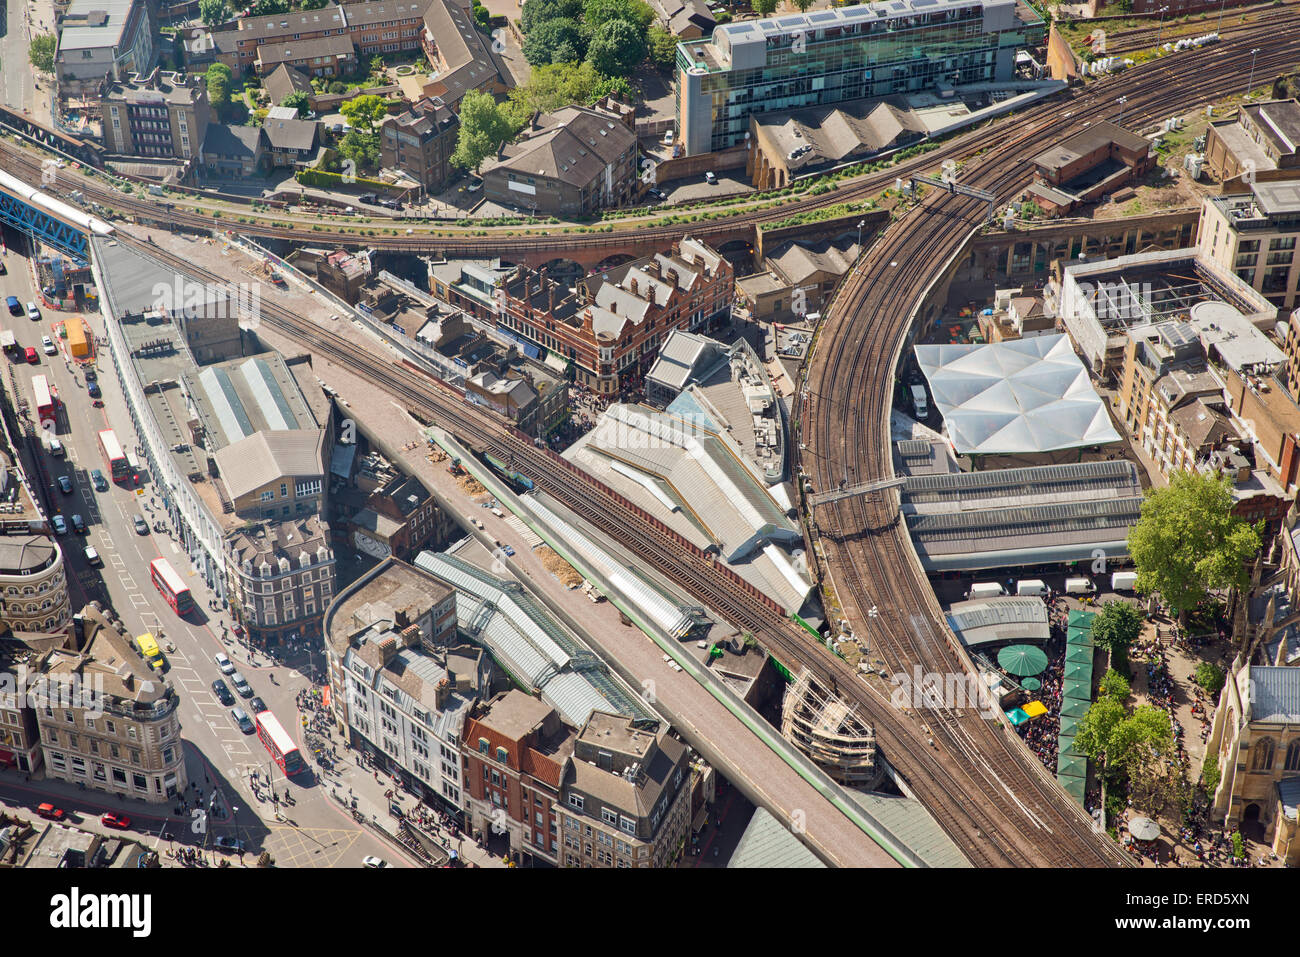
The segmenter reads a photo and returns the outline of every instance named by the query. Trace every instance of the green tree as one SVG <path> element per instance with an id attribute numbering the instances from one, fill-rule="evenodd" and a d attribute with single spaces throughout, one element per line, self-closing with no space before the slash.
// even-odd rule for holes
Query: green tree
<path id="1" fill-rule="evenodd" d="M 1174 474 L 1168 487 L 1150 490 L 1141 508 L 1141 516 L 1128 535 L 1129 550 L 1138 570 L 1137 590 L 1143 594 L 1158 593 L 1178 614 L 1181 622 L 1186 623 L 1186 613 L 1206 597 L 1210 589 L 1246 586 L 1248 579 L 1246 564 L 1260 550 L 1260 522 L 1256 527 L 1232 515 L 1233 503 L 1231 485 L 1227 478 L 1186 471 Z"/>
<path id="2" fill-rule="evenodd" d="M 769 17 L 775 12 L 778 0 L 751 0 L 751 6 L 754 12 L 761 17 Z"/>
<path id="3" fill-rule="evenodd" d="M 587 51 L 586 35 L 577 21 L 558 16 L 541 24 L 526 35 L 522 46 L 524 57 L 531 66 L 538 67 L 556 63 L 570 63 L 582 61 Z"/>
<path id="4" fill-rule="evenodd" d="M 671 32 L 656 23 L 651 26 L 648 32 L 648 44 L 651 61 L 661 69 L 670 70 L 674 67 L 677 47 L 677 39 Z"/>
<path id="5" fill-rule="evenodd" d="M 1126 700 L 1130 692 L 1129 682 L 1119 672 L 1112 668 L 1107 670 L 1099 684 L 1099 695 L 1109 698 L 1122 703 Z"/>
<path id="6" fill-rule="evenodd" d="M 338 151 L 343 158 L 350 160 L 358 170 L 376 168 L 379 158 L 379 138 L 377 133 L 354 126 L 344 136 L 339 144 Z"/>
<path id="7" fill-rule="evenodd" d="M 1104 766 L 1108 766 L 1108 751 L 1114 731 L 1126 718 L 1124 705 L 1111 697 L 1104 697 L 1093 703 L 1084 714 L 1077 727 L 1075 741 L 1076 749 L 1094 759 Z"/>
<path id="8" fill-rule="evenodd" d="M 1115 726 L 1110 736 L 1106 753 L 1110 766 L 1128 770 L 1149 758 L 1163 759 L 1173 744 L 1173 733 L 1168 713 L 1161 709 L 1150 705 L 1142 705 Z"/>
<path id="9" fill-rule="evenodd" d="M 578 22 L 584 17 L 582 0 L 529 0 L 524 6 L 520 19 L 520 30 L 526 35 L 542 23 L 557 18 L 565 18 Z"/>
<path id="10" fill-rule="evenodd" d="M 1224 672 L 1216 665 L 1210 662 L 1202 661 L 1197 666 L 1194 673 L 1194 681 L 1200 686 L 1213 698 L 1217 698 L 1224 685 L 1225 679 Z"/>
<path id="11" fill-rule="evenodd" d="M 811 6 L 812 0 L 791 0 L 794 6 L 801 12 L 806 12 L 809 7 Z"/>
<path id="12" fill-rule="evenodd" d="M 451 163 L 461 168 L 477 171 L 483 160 L 495 154 L 502 144 L 512 137 L 516 131 L 505 110 L 497 104 L 491 95 L 481 91 L 471 91 L 462 99 L 460 109 L 460 128 L 456 147 L 451 157 Z"/>
<path id="13" fill-rule="evenodd" d="M 54 65 L 57 41 L 53 34 L 40 34 L 32 38 L 29 47 L 29 59 L 32 65 L 40 72 L 49 74 L 54 72 Z"/>
<path id="14" fill-rule="evenodd" d="M 324 8 L 331 0 L 302 0 L 300 5 L 303 10 L 314 10 Z"/>
<path id="15" fill-rule="evenodd" d="M 1143 623 L 1143 616 L 1136 606 L 1126 601 L 1114 600 L 1103 605 L 1092 620 L 1091 633 L 1094 643 L 1106 650 L 1110 655 L 1112 666 L 1122 673 L 1127 673 L 1127 650 L 1141 634 Z"/>
<path id="16" fill-rule="evenodd" d="M 374 94 L 358 95 L 340 105 L 340 112 L 352 127 L 370 131 L 387 115 L 387 106 L 384 98 Z"/>
<path id="17" fill-rule="evenodd" d="M 599 33 L 594 36 L 588 48 L 587 58 L 599 72 L 609 76 L 628 77 L 645 58 L 647 53 L 646 35 L 625 20 L 612 20 L 605 23 Z"/>
<path id="18" fill-rule="evenodd" d="M 521 128 L 535 112 L 550 112 L 570 104 L 590 105 L 612 92 L 630 98 L 630 86 L 624 78 L 611 78 L 600 75 L 590 62 L 576 63 L 555 63 L 532 70 L 528 82 L 511 90 L 505 112 L 516 131 Z"/>
<path id="19" fill-rule="evenodd" d="M 484 31 L 490 30 L 491 13 L 477 0 L 472 0 L 472 15 L 477 26 Z"/>
<path id="20" fill-rule="evenodd" d="M 276 15 L 288 13 L 290 8 L 289 0 L 256 0 L 251 7 L 251 15 L 255 16 Z"/>
<path id="21" fill-rule="evenodd" d="M 303 91 L 294 91 L 284 97 L 279 105 L 296 109 L 300 118 L 310 111 L 309 95 Z"/>
<path id="22" fill-rule="evenodd" d="M 206 71 L 205 77 L 208 100 L 213 110 L 220 114 L 230 102 L 230 85 L 232 77 L 232 72 L 229 67 L 221 63 L 213 63 Z"/>
<path id="23" fill-rule="evenodd" d="M 199 0 L 199 13 L 201 21 L 208 27 L 213 27 L 225 22 L 229 16 L 229 8 L 227 0 Z"/>
<path id="24" fill-rule="evenodd" d="M 634 26 L 644 35 L 656 18 L 648 5 L 640 0 L 584 0 L 582 22 L 594 40 L 603 25 L 615 20 L 622 20 Z"/>
<path id="25" fill-rule="evenodd" d="M 384 74 L 386 70 L 386 64 L 383 57 L 379 55 L 374 55 L 370 62 L 370 74 L 373 76 L 380 76 Z"/>

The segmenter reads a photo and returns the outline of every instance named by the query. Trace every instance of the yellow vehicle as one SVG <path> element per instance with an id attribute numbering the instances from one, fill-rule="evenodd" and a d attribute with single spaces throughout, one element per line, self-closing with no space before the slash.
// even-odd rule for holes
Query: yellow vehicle
<path id="1" fill-rule="evenodd" d="M 146 633 L 135 638 L 135 644 L 145 659 L 153 669 L 160 672 L 164 669 L 166 662 L 165 658 L 152 634 Z"/>

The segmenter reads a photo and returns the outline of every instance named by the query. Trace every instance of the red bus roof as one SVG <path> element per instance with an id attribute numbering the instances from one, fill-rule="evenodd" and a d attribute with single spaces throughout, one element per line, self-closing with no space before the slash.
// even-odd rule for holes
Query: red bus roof
<path id="1" fill-rule="evenodd" d="M 165 558 L 159 558 L 153 560 L 150 564 L 151 571 L 159 577 L 174 596 L 189 591 L 188 587 Z"/>
<path id="2" fill-rule="evenodd" d="M 297 744 L 289 735 L 270 710 L 257 713 L 256 719 L 259 726 L 263 729 L 282 756 L 297 750 Z"/>
<path id="3" fill-rule="evenodd" d="M 119 459 L 124 459 L 124 454 L 113 430 L 110 429 L 99 432 L 98 437 L 105 456 L 111 461 Z"/>

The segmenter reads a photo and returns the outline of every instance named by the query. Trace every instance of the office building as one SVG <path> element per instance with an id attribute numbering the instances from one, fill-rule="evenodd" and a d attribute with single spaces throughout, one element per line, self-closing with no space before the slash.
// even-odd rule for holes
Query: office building
<path id="1" fill-rule="evenodd" d="M 926 91 L 943 93 L 963 84 L 1009 81 L 1014 77 L 1017 51 L 1044 43 L 1045 25 L 1031 7 L 1018 0 L 897 0 L 888 4 L 870 4 L 726 24 L 715 29 L 709 41 L 682 41 L 677 48 L 677 115 L 679 134 L 689 155 L 743 146 L 752 113 L 793 110 L 866 98 Z"/>

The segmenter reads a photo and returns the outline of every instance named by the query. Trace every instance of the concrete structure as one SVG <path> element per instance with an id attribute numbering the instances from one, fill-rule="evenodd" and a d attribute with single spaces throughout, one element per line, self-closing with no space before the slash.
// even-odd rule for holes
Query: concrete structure
<path id="1" fill-rule="evenodd" d="M 90 788 L 156 803 L 169 803 L 188 786 L 178 711 L 179 697 L 168 679 L 155 673 L 118 629 L 118 623 L 92 605 L 81 611 L 74 632 L 78 650 L 50 649 L 39 658 L 33 668 L 53 686 L 69 689 L 68 699 L 35 708 L 47 778 L 76 782 Z"/>
<path id="2" fill-rule="evenodd" d="M 491 693 L 493 665 L 482 649 L 457 643 L 454 589 L 428 573 L 390 557 L 339 594 L 326 616 L 325 635 L 335 714 L 349 730 L 349 743 L 432 803 L 438 800 L 456 814 L 467 807 L 460 746 L 464 724 L 479 696 Z"/>
<path id="3" fill-rule="evenodd" d="M 572 758 L 564 764 L 559 820 L 564 848 L 562 862 L 565 867 L 667 867 L 684 847 L 690 821 L 689 748 L 663 730 L 641 727 L 626 717 L 593 711 L 574 741 Z"/>
<path id="4" fill-rule="evenodd" d="M 578 382 L 600 393 L 613 394 L 645 371 L 663 340 L 673 329 L 701 330 L 729 315 L 735 274 L 729 262 L 701 241 L 683 237 L 668 254 L 661 253 L 586 277 L 573 292 L 539 272 L 520 266 L 502 285 L 504 300 L 497 321 L 500 329 L 523 342 L 555 355 Z"/>
<path id="5" fill-rule="evenodd" d="M 1205 152 L 1206 165 L 1215 176 L 1223 181 L 1234 180 L 1248 172 L 1259 179 L 1296 175 L 1300 167 L 1300 100 L 1290 99 L 1243 105 L 1235 118 L 1211 123 L 1208 128 Z"/>
<path id="6" fill-rule="evenodd" d="M 51 531 L 46 517 L 37 505 L 22 469 L 7 451 L 0 450 L 0 622 L 17 631 L 52 633 L 66 629 L 71 615 L 67 574 L 61 547 Z M 9 439 L 5 428 L 5 445 Z"/>
<path id="7" fill-rule="evenodd" d="M 331 498 L 336 525 L 347 537 L 351 546 L 362 553 L 382 560 L 391 555 L 408 562 L 422 549 L 440 544 L 451 532 L 450 522 L 431 493 L 417 477 L 406 474 L 377 451 L 349 455 L 345 453 L 362 451 L 371 445 L 364 426 L 359 422 L 361 435 L 356 445 L 337 445 L 331 464 Z"/>
<path id="8" fill-rule="evenodd" d="M 190 158 L 198 154 L 208 127 L 210 114 L 204 81 L 200 77 L 155 71 L 147 77 L 133 75 L 128 80 L 113 82 L 102 94 L 103 130 L 106 150 L 110 153 L 133 156 Z"/>
<path id="9" fill-rule="evenodd" d="M 40 702 L 32 700 L 27 692 L 40 686 L 34 681 L 42 654 L 52 648 L 67 648 L 71 636 L 66 630 L 53 634 L 15 631 L 6 624 L 0 635 L 0 768 L 11 767 L 26 773 L 37 773 L 44 766 L 39 729 L 36 717 L 36 707 Z"/>
<path id="10" fill-rule="evenodd" d="M 145 0 L 73 0 L 60 22 L 59 39 L 55 62 L 55 72 L 60 96 L 86 98 L 97 97 L 105 80 L 121 81 L 133 74 L 147 74 L 153 67 L 156 52 Z"/>
<path id="11" fill-rule="evenodd" d="M 715 29 L 709 42 L 687 41 L 677 49 L 678 131 L 689 155 L 741 146 L 749 129 L 749 115 L 759 112 L 782 111 L 908 92 L 951 89 L 950 84 L 1009 81 L 1014 75 L 1018 50 L 1043 43 L 1046 32 L 1041 19 L 1029 6 L 1010 0 L 938 0 L 933 4 L 899 0 L 901 7 L 871 4 L 727 24 Z"/>
<path id="12" fill-rule="evenodd" d="M 531 214 L 573 218 L 589 216 L 604 208 L 627 205 L 633 197 L 637 183 L 637 137 L 633 128 L 619 117 L 599 109 L 571 106 L 534 117 L 513 142 L 503 146 L 495 158 L 488 159 L 480 168 L 486 199 Z"/>
<path id="13" fill-rule="evenodd" d="M 1300 179 L 1253 183 L 1250 192 L 1207 198 L 1203 208 L 1198 245 L 1200 253 L 1262 293 L 1275 306 L 1289 311 L 1300 305 L 1300 261 L 1296 257 L 1297 242 L 1300 238 Z"/>
<path id="14" fill-rule="evenodd" d="M 396 116 L 388 116 L 380 126 L 380 167 L 400 170 L 415 179 L 427 193 L 439 192 L 449 183 L 455 173 L 450 164 L 450 157 L 455 148 L 459 132 L 459 117 L 445 105 L 430 98 L 423 98 Z"/>
<path id="15" fill-rule="evenodd" d="M 1207 759 L 1216 761 L 1221 778 L 1213 796 L 1213 812 L 1229 827 L 1260 830 L 1251 837 L 1266 840 L 1288 866 L 1300 865 L 1300 841 L 1297 834 L 1297 806 L 1300 802 L 1300 668 L 1242 665 L 1237 659 L 1222 691 L 1207 744 Z"/>

